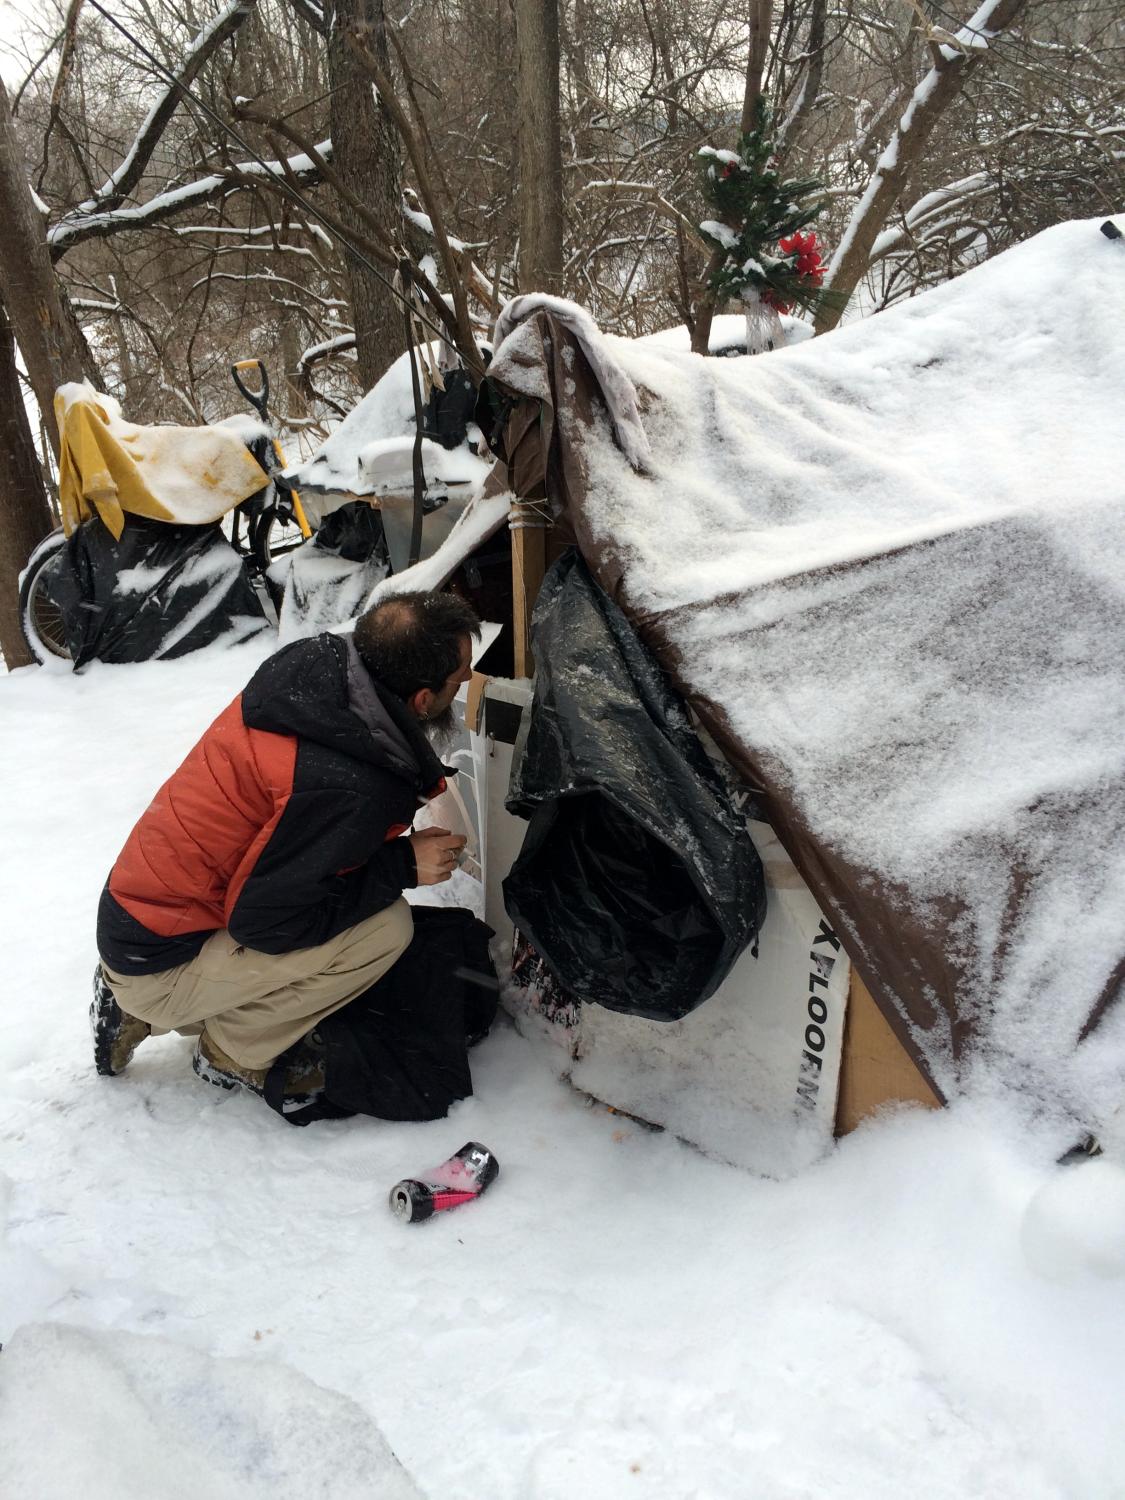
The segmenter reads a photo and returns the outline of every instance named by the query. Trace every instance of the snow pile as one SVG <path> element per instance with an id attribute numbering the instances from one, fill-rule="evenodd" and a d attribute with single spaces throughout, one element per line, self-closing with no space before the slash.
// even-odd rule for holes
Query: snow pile
<path id="1" fill-rule="evenodd" d="M 792 797 L 819 843 L 855 869 L 857 882 L 878 878 L 918 923 L 945 930 L 962 973 L 958 1006 L 984 1042 L 989 1088 L 1008 1081 L 1103 1121 L 1125 1094 L 1125 1006 L 1112 1007 L 1125 899 L 1125 691 L 1121 645 L 1125 614 L 1119 330 L 1125 313 L 1125 246 L 1102 237 L 1095 222 L 1063 225 L 900 308 L 763 360 L 705 361 L 640 342 L 608 340 L 627 375 L 649 394 L 644 419 L 654 455 L 651 476 L 634 474 L 602 425 L 589 435 L 589 517 L 596 535 L 622 556 L 631 604 L 660 615 L 694 690 L 724 707 L 739 739 Z M 943 1088 L 959 1082 L 930 1034 L 924 1044 Z M 1101 1008 L 1105 1018 L 1081 1045 L 1086 1020 Z"/>
<path id="2" fill-rule="evenodd" d="M 346 417 L 311 458 L 284 471 L 298 489 L 322 494 L 343 493 L 355 496 L 374 495 L 412 487 L 412 453 L 415 418 L 409 354 L 404 352 Z M 490 463 L 478 458 L 467 444 L 451 451 L 429 440 L 423 440 L 424 470 L 429 485 L 475 485 L 487 473 Z M 314 496 L 310 503 L 318 519 L 321 513 Z M 431 360 L 437 360 L 438 346 L 431 345 Z"/>
<path id="3" fill-rule="evenodd" d="M 1125 1171 L 1115 1161 L 1096 1159 L 1083 1164 L 1080 1169 L 1057 1174 L 1040 1189 L 1030 1203 L 1023 1220 L 1022 1245 L 1029 1264 L 1042 1275 L 1055 1279 L 1079 1282 L 1088 1275 L 1125 1280 Z"/>
<path id="4" fill-rule="evenodd" d="M 708 345 L 710 354 L 722 357 L 734 357 L 746 355 L 746 320 L 744 314 L 718 314 L 713 317 Z M 679 325 L 644 337 L 634 341 L 635 346 L 645 347 L 652 345 L 685 353 L 690 352 L 690 335 L 685 325 Z M 784 347 L 788 347 L 813 338 L 813 329 L 810 323 L 788 314 L 780 314 L 779 318 L 785 338 Z"/>
<path id="5" fill-rule="evenodd" d="M 584 1102 L 556 1078 L 553 1060 L 503 1026 L 472 1054 L 476 1096 L 434 1125 L 388 1125 L 360 1119 L 290 1130 L 256 1099 L 207 1087 L 190 1072 L 191 1042 L 172 1036 L 146 1041 L 120 1079 L 95 1077 L 86 1022 L 97 898 L 110 863 L 150 796 L 266 654 L 259 643 L 140 666 L 18 671 L 0 679 L 1 901 L 6 935 L 0 958 L 0 1343 L 0 1434 L 9 1489 L 30 1497 L 258 1494 L 350 1496 L 367 1456 L 372 1500 L 393 1496 L 379 1443 L 344 1395 L 378 1428 L 423 1495 L 442 1500 L 667 1500 L 673 1497 L 882 1500 L 923 1493 L 930 1500 L 1107 1500 L 1120 1489 L 1125 1433 L 1119 1418 L 1122 1281 L 1084 1272 L 1079 1250 L 1060 1279 L 1040 1276 L 1022 1251 L 1025 1215 L 1044 1187 L 1071 1179 L 1052 1160 L 1070 1140 L 993 1102 L 874 1121 L 804 1175 L 783 1184 L 754 1178 Z M 436 1163 L 472 1138 L 496 1151 L 502 1176 L 480 1203 L 415 1228 L 393 1219 L 385 1195 L 395 1180 Z M 1100 1188 L 1082 1211 L 1091 1236 L 1110 1226 Z"/>
<path id="6" fill-rule="evenodd" d="M 125 1497 L 159 1496 L 161 1500 L 357 1500 L 422 1500 L 422 1495 L 398 1463 L 371 1420 L 348 1397 L 322 1389 L 290 1367 L 265 1358 L 218 1359 L 159 1337 L 83 1329 L 61 1323 L 22 1326 L 3 1352 L 0 1433 L 6 1489 L 42 1500 L 121 1500 Z"/>

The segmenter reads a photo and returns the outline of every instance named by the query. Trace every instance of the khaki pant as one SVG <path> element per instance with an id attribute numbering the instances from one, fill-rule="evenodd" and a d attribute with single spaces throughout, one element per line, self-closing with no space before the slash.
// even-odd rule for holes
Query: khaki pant
<path id="1" fill-rule="evenodd" d="M 385 974 L 410 943 L 413 927 L 410 907 L 403 898 L 322 945 L 277 955 L 264 954 L 238 945 L 224 929 L 213 934 L 190 962 L 157 974 L 128 976 L 116 973 L 103 964 L 103 972 L 123 1012 L 150 1023 L 157 1034 L 170 1030 L 197 1035 L 203 1028 L 225 1053 L 244 1068 L 263 1068 L 332 1013 L 354 999 Z"/>

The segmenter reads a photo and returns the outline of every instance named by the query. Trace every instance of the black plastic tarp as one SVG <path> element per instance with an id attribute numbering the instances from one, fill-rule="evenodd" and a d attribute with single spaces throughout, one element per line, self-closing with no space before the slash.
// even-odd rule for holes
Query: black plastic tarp
<path id="1" fill-rule="evenodd" d="M 361 1113 L 387 1120 L 428 1121 L 443 1117 L 454 1103 L 473 1094 L 468 1049 L 488 1033 L 496 1013 L 499 988 L 487 945 L 493 931 L 463 907 L 413 907 L 414 935 L 409 947 L 378 982 L 316 1026 L 312 1048 L 322 1050 L 325 1075 L 324 1093 L 310 1105 L 291 1113 L 282 1109 L 287 1053 L 273 1066 L 266 1084 L 266 1100 L 291 1124 L 301 1126 L 317 1120 Z M 297 1045 L 307 1053 L 309 1041 Z"/>
<path id="2" fill-rule="evenodd" d="M 569 996 L 649 1019 L 673 1021 L 693 1010 L 714 992 L 760 927 L 765 911 L 765 888 L 760 859 L 716 769 L 691 726 L 683 704 L 620 610 L 594 582 L 579 554 L 570 551 L 551 569 L 540 593 L 532 629 L 537 678 L 526 741 L 514 771 L 507 808 L 531 821 L 520 856 L 503 885 L 507 910 Z"/>
<path id="3" fill-rule="evenodd" d="M 224 637 L 233 641 L 248 637 L 267 626 L 266 613 L 239 557 L 216 524 L 201 526 L 182 525 L 129 516 L 119 541 L 97 517 L 82 523 L 46 569 L 42 586 L 61 613 L 69 650 L 76 669 L 95 659 L 117 663 L 179 657 Z"/>
<path id="4" fill-rule="evenodd" d="M 324 517 L 312 538 L 289 554 L 279 623 L 282 640 L 289 640 L 329 628 L 359 615 L 373 589 L 388 573 L 389 565 L 381 512 L 363 500 L 345 504 Z"/>

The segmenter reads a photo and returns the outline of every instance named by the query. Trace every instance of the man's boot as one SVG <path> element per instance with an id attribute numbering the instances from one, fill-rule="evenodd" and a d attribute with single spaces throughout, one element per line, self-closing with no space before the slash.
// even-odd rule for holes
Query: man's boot
<path id="1" fill-rule="evenodd" d="M 97 1073 L 102 1076 L 116 1076 L 127 1066 L 140 1042 L 151 1034 L 151 1025 L 122 1011 L 106 981 L 99 961 L 95 968 L 93 982 L 93 999 L 89 1009 L 90 1023 L 94 1046 L 94 1059 Z"/>
<path id="2" fill-rule="evenodd" d="M 260 1097 L 264 1096 L 268 1068 L 249 1068 L 237 1063 L 225 1053 L 205 1029 L 198 1039 L 193 1059 L 193 1069 L 201 1079 L 225 1089 L 246 1088 Z M 290 1107 L 304 1106 L 323 1090 L 325 1078 L 322 1062 L 310 1050 L 307 1054 L 294 1048 L 296 1055 L 291 1057 L 286 1070 L 284 1090 L 284 1105 Z"/>

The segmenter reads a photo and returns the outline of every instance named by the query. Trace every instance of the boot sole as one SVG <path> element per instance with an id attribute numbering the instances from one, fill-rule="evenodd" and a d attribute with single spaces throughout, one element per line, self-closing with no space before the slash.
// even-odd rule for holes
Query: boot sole
<path id="1" fill-rule="evenodd" d="M 149 1033 L 137 1039 L 120 1065 L 114 1068 L 112 1058 L 114 1046 L 120 1035 L 121 1025 L 114 1026 L 123 1014 L 115 1000 L 97 993 L 87 1010 L 94 1050 L 95 1071 L 99 1077 L 116 1077 L 122 1073 L 134 1056 L 138 1045 Z"/>
<path id="2" fill-rule="evenodd" d="M 116 1075 L 111 1063 L 112 1039 L 109 1035 L 113 1004 L 102 993 L 99 987 L 100 968 L 95 970 L 94 997 L 87 1010 L 94 1050 L 95 1071 L 100 1076 L 111 1077 Z"/>
<path id="3" fill-rule="evenodd" d="M 111 1064 L 112 1043 L 106 1034 L 105 1025 L 95 1003 L 90 1006 L 90 1023 L 94 1049 L 95 1070 L 98 1076 L 113 1078 L 116 1074 Z"/>
<path id="4" fill-rule="evenodd" d="M 193 1070 L 200 1079 L 229 1092 L 241 1088 L 260 1098 L 265 1099 L 265 1089 L 249 1081 L 242 1080 L 212 1066 L 197 1051 L 192 1058 Z M 282 1103 L 282 1114 L 302 1109 L 314 1103 L 324 1093 L 322 1087 L 305 1094 L 285 1096 Z"/>
<path id="5" fill-rule="evenodd" d="M 261 1097 L 262 1090 L 250 1082 L 238 1079 L 213 1067 L 197 1051 L 193 1056 L 192 1062 L 193 1070 L 201 1080 L 230 1092 L 239 1088 L 245 1088 Z"/>

